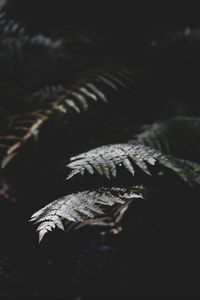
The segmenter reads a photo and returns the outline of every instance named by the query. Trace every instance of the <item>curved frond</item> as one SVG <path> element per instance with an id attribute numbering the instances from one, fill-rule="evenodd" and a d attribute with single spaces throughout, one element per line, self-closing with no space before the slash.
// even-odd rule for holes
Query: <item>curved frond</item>
<path id="1" fill-rule="evenodd" d="M 92 219 L 104 214 L 108 210 L 115 205 L 122 205 L 125 203 L 137 198 L 143 198 L 146 196 L 147 190 L 144 186 L 132 186 L 134 187 L 126 188 L 115 187 L 109 188 L 101 188 L 96 190 L 90 191 L 84 191 L 68 195 L 56 200 L 33 214 L 30 221 L 37 223 L 41 223 L 37 229 L 39 232 L 39 240 L 41 241 L 45 234 L 53 229 L 57 227 L 64 230 L 63 222 L 62 221 L 66 220 L 72 222 L 81 223 L 89 219 Z"/>
<path id="2" fill-rule="evenodd" d="M 187 168 L 183 166 L 191 162 L 184 161 L 184 164 L 180 165 L 179 160 L 171 156 L 167 156 L 163 154 L 159 151 L 155 150 L 143 145 L 119 144 L 115 144 L 113 145 L 108 145 L 93 149 L 93 150 L 83 153 L 71 158 L 72 162 L 67 165 L 72 170 L 67 179 L 72 177 L 77 174 L 83 175 L 86 171 L 91 174 L 96 173 L 106 176 L 109 180 L 111 176 L 116 177 L 117 173 L 116 168 L 118 166 L 124 166 L 134 177 L 135 171 L 134 165 L 137 165 L 142 171 L 148 175 L 152 175 L 147 165 L 155 166 L 153 165 L 160 165 L 172 170 L 174 172 L 183 180 L 189 183 L 189 184 L 193 184 L 194 177 L 191 178 L 190 174 L 187 173 Z M 200 177 L 200 166 L 194 163 L 193 166 L 196 165 L 196 171 Z"/>
<path id="3" fill-rule="evenodd" d="M 198 154 L 200 150 L 200 118 L 196 117 L 177 117 L 143 126 L 142 127 L 139 134 L 135 135 L 133 140 L 129 143 L 138 143 L 143 144 L 150 147 L 158 150 L 164 153 L 183 157 L 187 159 L 187 155 L 190 154 L 191 157 L 188 158 L 192 159 L 193 154 Z"/>
<path id="4" fill-rule="evenodd" d="M 133 72 L 130 68 L 121 66 L 105 66 L 85 72 L 73 85 L 64 87 L 62 85 L 49 87 L 40 90 L 32 95 L 29 100 L 34 104 L 39 104 L 37 106 L 46 105 L 48 110 L 57 110 L 61 112 L 65 112 L 65 110 L 70 108 L 76 112 L 80 112 L 88 109 L 89 104 L 93 102 L 98 101 L 109 102 L 111 99 L 108 98 L 108 93 L 111 92 L 117 93 L 121 90 L 129 90 L 133 85 L 134 81 L 134 77 Z M 59 106 L 62 106 L 66 109 L 59 109 Z M 75 103 L 73 105 L 69 103 Z"/>
<path id="5" fill-rule="evenodd" d="M 26 113 L 19 118 L 15 117 L 9 130 L 4 135 L 0 137 L 0 149 L 2 149 L 2 159 L 3 161 L 2 166 L 4 167 L 19 150 L 21 146 L 39 130 L 41 125 L 53 115 L 57 114 L 62 115 L 66 118 L 75 117 L 80 114 L 89 110 L 92 106 L 99 102 L 106 103 L 115 100 L 114 96 L 122 91 L 131 88 L 134 80 L 131 71 L 123 67 L 117 67 L 113 68 L 103 68 L 92 71 L 81 77 L 74 85 L 65 87 L 60 86 L 54 87 L 48 87 L 39 91 L 39 92 L 33 94 L 30 98 L 31 111 Z M 109 92 L 113 92 L 113 95 Z"/>

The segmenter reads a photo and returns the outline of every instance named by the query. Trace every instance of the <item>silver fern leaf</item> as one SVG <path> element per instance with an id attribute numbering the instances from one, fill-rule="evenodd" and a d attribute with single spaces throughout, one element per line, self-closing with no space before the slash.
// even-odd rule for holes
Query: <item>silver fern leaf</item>
<path id="1" fill-rule="evenodd" d="M 99 216 L 104 214 L 106 209 L 107 210 L 115 205 L 122 205 L 126 202 L 130 201 L 137 198 L 144 198 L 148 191 L 144 186 L 132 186 L 134 187 L 126 188 L 115 187 L 109 188 L 101 188 L 96 190 L 90 191 L 84 191 L 68 195 L 56 200 L 33 214 L 30 221 L 40 224 L 37 229 L 39 232 L 39 241 L 41 241 L 45 234 L 53 229 L 57 227 L 64 230 L 63 221 L 68 221 L 77 223 L 81 223 L 91 219 L 97 218 Z"/>
<path id="2" fill-rule="evenodd" d="M 137 143 L 145 145 L 163 152 L 167 154 L 172 154 L 176 156 L 185 155 L 187 156 L 187 152 L 190 152 L 198 154 L 200 150 L 200 118 L 196 117 L 177 117 L 147 125 L 142 126 L 140 133 L 134 136 L 134 139 L 129 141 L 129 143 Z"/>
<path id="3" fill-rule="evenodd" d="M 191 185 L 195 183 L 198 184 L 198 181 L 193 179 L 200 176 L 200 165 L 193 163 L 191 166 L 191 163 L 187 161 L 183 161 L 175 158 L 175 157 L 163 154 L 159 151 L 155 150 L 143 145 L 120 144 L 116 144 L 112 145 L 106 145 L 78 155 L 70 159 L 72 162 L 66 165 L 73 170 L 71 172 L 66 179 L 69 179 L 75 175 L 79 174 L 83 175 L 86 171 L 91 174 L 98 173 L 105 176 L 109 179 L 112 177 L 116 177 L 117 173 L 116 166 L 124 166 L 134 177 L 135 171 L 134 165 L 137 165 L 142 171 L 148 175 L 151 175 L 148 165 L 154 166 L 155 164 L 158 165 L 163 166 L 173 171 L 183 180 Z M 196 173 L 196 175 L 191 177 L 191 173 L 188 174 L 187 169 L 188 164 Z"/>

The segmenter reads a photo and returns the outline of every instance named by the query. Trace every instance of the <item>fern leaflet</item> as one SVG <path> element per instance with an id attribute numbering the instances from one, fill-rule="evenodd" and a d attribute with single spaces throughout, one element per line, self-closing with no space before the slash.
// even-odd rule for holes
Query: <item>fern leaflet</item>
<path id="1" fill-rule="evenodd" d="M 109 208 L 115 205 L 123 205 L 126 201 L 130 201 L 137 198 L 142 198 L 146 197 L 147 189 L 143 186 L 134 186 L 129 188 L 121 188 L 117 187 L 107 188 L 106 187 L 91 191 L 84 191 L 68 195 L 56 200 L 48 205 L 41 209 L 33 215 L 30 221 L 34 221 L 36 223 L 41 223 L 37 229 L 39 232 L 39 240 L 41 241 L 45 234 L 56 227 L 65 230 L 62 221 L 65 220 L 77 223 L 81 223 L 89 219 L 92 219 L 104 214 Z"/>
<path id="2" fill-rule="evenodd" d="M 93 150 L 83 153 L 71 158 L 71 162 L 67 166 L 72 169 L 71 173 L 68 175 L 67 179 L 69 179 L 75 175 L 79 174 L 83 175 L 86 171 L 93 175 L 95 171 L 96 172 L 107 177 L 109 180 L 112 176 L 116 177 L 117 173 L 116 166 L 124 166 L 134 177 L 135 169 L 133 163 L 139 167 L 142 171 L 148 175 L 152 175 L 147 165 L 155 166 L 153 165 L 160 165 L 172 170 L 174 172 L 183 180 L 191 185 L 197 183 L 198 185 L 198 180 L 194 180 L 194 177 L 187 173 L 187 167 L 188 165 L 195 170 L 196 174 L 196 178 L 200 176 L 200 165 L 193 163 L 191 166 L 191 163 L 187 161 L 184 161 L 184 164 L 173 156 L 168 156 L 163 154 L 159 151 L 155 150 L 143 145 L 119 144 L 115 144 L 113 145 L 108 145 L 93 149 Z"/>

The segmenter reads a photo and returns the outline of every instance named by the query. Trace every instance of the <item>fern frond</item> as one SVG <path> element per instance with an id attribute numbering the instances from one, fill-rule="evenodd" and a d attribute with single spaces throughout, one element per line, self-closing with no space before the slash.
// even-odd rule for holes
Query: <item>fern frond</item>
<path id="1" fill-rule="evenodd" d="M 101 188 L 96 190 L 90 191 L 84 191 L 68 195 L 56 200 L 33 214 L 30 221 L 37 223 L 41 223 L 37 229 L 39 232 L 39 240 L 41 241 L 45 234 L 53 229 L 57 227 L 64 230 L 63 221 L 66 220 L 71 222 L 80 223 L 90 219 L 93 219 L 103 214 L 115 205 L 122 205 L 126 202 L 129 202 L 134 199 L 139 198 L 144 198 L 149 191 L 143 186 L 132 186 L 134 187 L 126 188 L 115 187 L 109 188 Z"/>
<path id="2" fill-rule="evenodd" d="M 135 135 L 134 139 L 128 142 L 135 143 L 143 144 L 167 154 L 171 154 L 175 156 L 180 156 L 189 159 L 194 158 L 194 154 L 198 156 L 200 149 L 200 118 L 196 117 L 177 117 L 143 126 L 142 127 L 139 134 Z M 190 154 L 189 158 L 186 155 Z"/>
<path id="3" fill-rule="evenodd" d="M 80 112 L 88 109 L 89 104 L 93 102 L 98 101 L 109 102 L 110 100 L 107 95 L 110 91 L 115 93 L 121 90 L 128 89 L 132 88 L 134 81 L 133 71 L 129 68 L 121 66 L 105 66 L 85 72 L 75 83 L 71 86 L 64 87 L 60 85 L 58 86 L 47 87 L 38 91 L 39 92 L 34 93 L 30 99 L 34 103 L 38 103 L 38 105 L 45 104 L 45 102 L 49 110 L 56 109 L 61 112 L 70 109 L 70 108 L 76 112 Z M 59 109 L 62 105 L 64 109 Z"/>
<path id="4" fill-rule="evenodd" d="M 98 70 L 94 70 L 81 77 L 74 85 L 66 87 L 59 86 L 55 87 L 48 87 L 35 93 L 29 98 L 31 107 L 31 111 L 21 115 L 20 120 L 17 116 L 13 121 L 9 131 L 0 137 L 0 148 L 4 148 L 2 160 L 3 160 L 2 166 L 4 167 L 13 156 L 13 154 L 17 154 L 21 146 L 39 130 L 41 125 L 52 116 L 59 114 L 64 116 L 64 118 L 68 118 L 75 117 L 81 113 L 89 110 L 91 106 L 97 102 L 106 103 L 115 99 L 114 95 L 118 94 L 125 89 L 131 88 L 133 83 L 133 79 L 131 71 L 123 67 L 113 68 L 102 68 Z M 15 134 L 15 132 L 20 128 L 20 134 Z M 109 92 L 113 92 L 113 95 Z"/>
<path id="5" fill-rule="evenodd" d="M 67 166 L 72 169 L 71 173 L 68 175 L 67 179 L 69 179 L 75 175 L 79 174 L 83 175 L 86 171 L 91 174 L 98 173 L 105 176 L 110 180 L 111 176 L 116 177 L 117 173 L 116 166 L 124 166 L 134 177 L 135 171 L 134 165 L 137 165 L 142 171 L 148 175 L 151 175 L 151 171 L 148 167 L 149 165 L 153 166 L 156 165 L 163 166 L 170 169 L 174 172 L 183 180 L 188 183 L 192 185 L 194 177 L 191 178 L 190 174 L 187 173 L 187 168 L 184 168 L 184 165 L 179 163 L 178 159 L 177 159 L 172 156 L 167 156 L 163 154 L 159 151 L 155 150 L 143 145 L 119 144 L 112 145 L 108 145 L 93 149 L 93 150 L 83 153 L 71 158 L 71 162 Z M 200 167 L 198 164 L 194 164 L 197 172 L 198 172 L 197 177 L 200 176 Z M 190 162 L 184 161 L 185 165 L 189 163 L 191 168 Z"/>

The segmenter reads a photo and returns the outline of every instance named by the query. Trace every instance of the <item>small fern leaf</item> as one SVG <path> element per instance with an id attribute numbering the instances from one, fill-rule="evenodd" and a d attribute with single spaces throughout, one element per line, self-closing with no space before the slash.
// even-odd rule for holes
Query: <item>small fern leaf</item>
<path id="1" fill-rule="evenodd" d="M 187 167 L 183 166 L 189 164 L 191 166 L 190 162 L 184 161 L 184 164 L 180 163 L 178 158 L 177 159 L 172 156 L 162 154 L 160 151 L 155 150 L 143 145 L 119 144 L 112 145 L 108 145 L 97 148 L 87 152 L 83 153 L 71 158 L 71 162 L 67 166 L 72 169 L 72 170 L 67 179 L 72 177 L 77 174 L 83 175 L 87 170 L 86 166 L 90 165 L 93 169 L 95 173 L 95 171 L 104 176 L 109 169 L 109 174 L 115 176 L 116 168 L 113 168 L 112 163 L 115 167 L 124 165 L 127 170 L 134 176 L 135 172 L 134 165 L 137 165 L 142 171 L 148 175 L 152 175 L 149 169 L 149 165 L 153 166 L 155 165 L 163 166 L 170 169 L 178 175 L 181 179 L 190 184 L 196 183 L 199 184 L 197 180 L 193 181 L 194 177 L 191 177 L 191 173 L 187 173 Z M 198 164 L 195 164 L 195 169 L 198 177 L 200 174 Z M 102 161 L 102 157 L 103 159 L 103 164 Z"/>
<path id="2" fill-rule="evenodd" d="M 91 191 L 85 191 L 72 194 L 63 197 L 49 204 L 31 216 L 31 221 L 35 223 L 40 223 L 37 229 L 39 233 L 39 241 L 41 241 L 46 233 L 52 230 L 57 227 L 64 230 L 63 221 L 69 221 L 73 223 L 83 223 L 89 219 L 93 219 L 98 217 L 106 213 L 109 209 L 115 205 L 118 206 L 137 198 L 145 198 L 148 193 L 148 189 L 143 186 L 134 186 L 126 188 L 116 187 L 112 187 L 110 188 L 106 187 Z"/>

